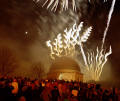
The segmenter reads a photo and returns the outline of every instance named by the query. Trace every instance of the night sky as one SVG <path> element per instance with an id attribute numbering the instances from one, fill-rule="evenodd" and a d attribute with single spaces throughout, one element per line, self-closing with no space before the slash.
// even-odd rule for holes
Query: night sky
<path id="1" fill-rule="evenodd" d="M 103 33 L 106 26 L 107 20 L 107 15 L 108 15 L 112 0 L 108 0 L 107 2 L 103 3 L 102 0 L 90 0 L 93 2 L 89 3 L 88 4 L 87 0 L 78 0 L 77 3 L 77 11 L 73 12 L 71 8 L 69 10 L 61 12 L 59 6 L 58 9 L 55 13 L 48 10 L 44 7 L 42 9 L 42 3 L 36 3 L 31 0 L 0 0 L 0 45 L 5 45 L 11 47 L 15 52 L 20 61 L 24 64 L 26 63 L 31 64 L 29 63 L 40 61 L 44 63 L 49 60 L 49 51 L 45 44 L 45 41 L 49 40 L 51 38 L 55 37 L 59 32 L 63 32 L 66 27 L 68 28 L 72 26 L 72 24 L 76 21 L 79 25 L 80 21 L 83 21 L 85 26 L 93 26 L 92 36 L 91 34 L 90 38 L 86 44 L 85 48 L 87 47 L 92 48 L 96 46 L 100 46 L 103 37 Z M 118 82 L 120 82 L 119 77 L 120 79 L 120 28 L 120 0 L 117 0 L 114 11 L 112 17 L 108 33 L 107 34 L 105 44 L 105 49 L 107 50 L 111 44 L 113 52 L 111 56 L 109 56 L 109 61 L 111 64 L 112 73 Z"/>

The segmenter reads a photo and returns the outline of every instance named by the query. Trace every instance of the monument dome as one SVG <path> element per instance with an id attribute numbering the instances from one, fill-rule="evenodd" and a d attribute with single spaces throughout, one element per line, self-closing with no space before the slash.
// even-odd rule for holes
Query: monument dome
<path id="1" fill-rule="evenodd" d="M 48 79 L 56 79 L 63 80 L 61 79 L 69 81 L 71 80 L 76 81 L 82 81 L 83 77 L 83 75 L 81 73 L 80 68 L 78 64 L 74 59 L 67 57 L 63 57 L 59 58 L 56 58 L 58 59 L 54 60 L 50 68 L 48 75 Z"/>

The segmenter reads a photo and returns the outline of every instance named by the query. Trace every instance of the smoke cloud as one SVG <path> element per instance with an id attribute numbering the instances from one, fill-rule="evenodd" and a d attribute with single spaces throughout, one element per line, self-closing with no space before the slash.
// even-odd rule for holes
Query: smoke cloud
<path id="1" fill-rule="evenodd" d="M 100 0 L 94 0 L 94 1 L 90 3 L 86 0 L 78 0 L 76 4 L 77 4 L 77 9 L 75 13 L 69 6 L 70 9 L 66 11 L 61 12 L 59 9 L 54 13 L 41 6 L 42 2 L 36 4 L 36 3 L 31 0 L 10 0 L 12 1 L 6 0 L 0 0 L 0 13 L 1 11 L 0 18 L 0 44 L 3 45 L 7 45 L 7 46 L 12 48 L 16 55 L 19 59 L 20 63 L 20 68 L 16 71 L 16 75 L 17 74 L 28 76 L 31 66 L 34 62 L 42 62 L 44 65 L 44 70 L 47 72 L 51 63 L 51 60 L 49 56 L 49 49 L 46 47 L 45 42 L 50 39 L 53 39 L 59 33 L 63 33 L 64 29 L 67 28 L 69 29 L 75 22 L 80 23 L 81 21 L 85 22 L 85 26 L 93 26 L 93 31 L 88 42 L 84 45 L 84 49 L 87 50 L 87 48 L 92 48 L 92 49 L 101 44 L 102 39 L 107 17 L 108 11 L 110 7 L 111 2 L 108 2 L 104 3 Z M 106 64 L 105 68 L 109 67 L 112 68 L 110 64 L 110 67 L 108 62 L 108 65 Z M 106 76 L 106 79 L 114 75 L 110 74 L 109 76 Z M 105 72 L 109 72 L 106 69 Z M 79 56 L 81 62 L 82 60 L 80 57 Z M 105 73 L 103 74 L 105 77 Z"/>

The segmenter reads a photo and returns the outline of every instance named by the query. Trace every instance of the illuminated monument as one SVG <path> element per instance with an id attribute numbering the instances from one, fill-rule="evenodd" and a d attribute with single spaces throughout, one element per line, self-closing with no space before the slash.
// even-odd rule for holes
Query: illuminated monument
<path id="1" fill-rule="evenodd" d="M 111 45 L 108 52 L 105 52 L 104 47 L 103 48 L 105 39 L 109 24 L 109 22 L 107 24 L 106 31 L 105 29 L 103 40 L 101 47 L 102 48 L 97 47 L 95 52 L 94 48 L 91 52 L 90 50 L 85 51 L 84 48 L 84 44 L 88 39 L 91 33 L 92 29 L 92 27 L 91 26 L 85 29 L 83 27 L 83 22 L 82 22 L 78 25 L 75 23 L 72 28 L 71 27 L 68 31 L 67 27 L 64 31 L 64 34 L 59 33 L 56 38 L 52 41 L 50 40 L 46 41 L 47 48 L 48 46 L 50 50 L 50 55 L 51 59 L 56 60 L 57 57 L 61 57 L 68 56 L 73 57 L 75 58 L 77 54 L 76 53 L 76 46 L 79 46 L 80 50 L 80 52 L 82 56 L 84 62 L 83 66 L 82 66 L 84 70 L 83 73 L 85 78 L 84 81 L 88 81 L 92 80 L 99 81 L 100 79 L 101 74 L 103 70 L 103 68 L 108 59 L 108 57 L 112 52 L 112 50 Z M 63 77 L 65 78 L 67 74 L 59 72 L 59 77 L 57 78 L 62 79 Z M 67 65 L 69 66 L 67 63 L 65 67 L 64 69 L 66 69 Z M 61 68 L 65 66 L 63 65 L 59 67 Z M 111 15 L 110 14 L 109 19 L 111 18 Z M 55 70 L 57 67 L 58 66 L 55 66 Z M 65 62 L 61 63 L 64 64 L 64 63 Z M 111 14 L 111 12 L 109 13 Z M 109 21 L 111 20 L 107 20 Z M 53 65 L 52 67 L 54 67 Z M 58 71 L 58 69 L 56 70 Z M 85 30 L 82 30 L 83 29 Z M 58 74 L 57 75 L 58 77 Z M 59 70 L 60 71 L 60 69 Z"/>
<path id="2" fill-rule="evenodd" d="M 70 80 L 77 81 L 83 81 L 83 75 L 80 70 L 80 68 L 76 61 L 70 58 L 66 57 L 62 57 L 57 59 L 52 63 L 52 64 L 50 68 L 50 70 L 48 74 L 48 79 L 54 79 L 52 80 L 56 79 L 59 80 L 72 81 Z"/>

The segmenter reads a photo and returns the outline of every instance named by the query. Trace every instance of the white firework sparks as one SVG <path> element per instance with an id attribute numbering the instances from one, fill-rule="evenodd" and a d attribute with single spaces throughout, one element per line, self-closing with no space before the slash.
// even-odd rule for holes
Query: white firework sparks
<path id="1" fill-rule="evenodd" d="M 52 42 L 52 44 L 50 40 L 46 42 L 47 45 L 50 49 L 51 53 L 50 55 L 52 59 L 55 59 L 55 56 L 59 57 L 64 56 L 72 55 L 72 57 L 75 53 L 75 46 L 78 45 L 80 46 L 82 55 L 83 55 L 83 58 L 85 62 L 86 65 L 86 62 L 87 64 L 86 59 L 82 45 L 82 43 L 86 42 L 88 38 L 90 35 L 92 28 L 92 27 L 87 28 L 83 33 L 81 31 L 81 30 L 83 26 L 83 22 L 81 22 L 77 27 L 76 22 L 73 26 L 73 27 L 68 30 L 67 31 L 67 27 L 64 31 L 65 33 L 63 34 L 63 38 L 61 34 L 58 34 L 56 40 L 55 38 L 55 42 Z M 80 36 L 81 33 L 82 35 Z"/>
<path id="2" fill-rule="evenodd" d="M 55 59 L 54 55 L 55 57 L 55 55 L 59 57 L 61 57 L 63 49 L 63 45 L 61 40 L 62 38 L 60 33 L 59 35 L 58 33 L 57 38 L 55 38 L 55 40 L 52 44 L 50 40 L 46 42 L 46 45 L 50 48 L 51 54 L 50 55 L 52 59 Z"/>
<path id="3" fill-rule="evenodd" d="M 58 5 L 61 5 L 62 6 L 62 10 L 68 10 L 69 0 L 61 0 L 63 1 L 57 0 L 46 0 L 42 6 L 43 7 L 47 5 L 47 9 L 51 8 L 50 9 L 50 10 L 55 12 L 57 9 Z M 73 11 L 76 11 L 76 0 L 72 0 L 72 7 Z M 37 3 L 41 0 L 32 0 Z"/>
<path id="4" fill-rule="evenodd" d="M 42 7 L 47 6 L 46 8 L 52 10 L 50 11 L 54 11 L 54 13 L 57 9 L 59 4 L 61 7 L 62 12 L 64 9 L 65 11 L 68 10 L 69 6 L 69 2 L 71 1 L 67 0 L 61 0 L 63 1 L 57 0 L 47 0 L 43 3 Z M 76 4 L 77 0 L 71 0 L 72 2 L 72 7 L 73 11 L 76 11 Z M 32 0 L 37 3 L 41 0 Z M 103 0 L 103 2 L 107 2 L 107 0 Z M 89 4 L 91 1 L 92 0 L 88 0 Z"/>
<path id="5" fill-rule="evenodd" d="M 102 48 L 103 48 L 105 40 L 108 30 L 110 24 L 111 18 L 113 13 L 116 0 L 113 0 L 112 3 L 109 13 L 108 18 L 107 25 L 105 29 L 103 38 L 102 43 Z"/>
<path id="6" fill-rule="evenodd" d="M 64 31 L 63 38 L 61 34 L 59 34 L 58 33 L 57 38 L 55 38 L 54 42 L 51 42 L 50 40 L 46 42 L 48 47 L 50 48 L 51 53 L 50 55 L 52 59 L 55 59 L 56 55 L 57 57 L 66 56 L 71 56 L 75 55 L 75 47 L 77 44 L 80 48 L 85 65 L 85 70 L 84 75 L 90 79 L 88 80 L 93 80 L 97 81 L 99 80 L 104 66 L 107 61 L 108 56 L 112 53 L 112 51 L 111 46 L 109 52 L 105 53 L 104 49 L 99 50 L 98 47 L 96 51 L 97 52 L 90 52 L 86 55 L 84 50 L 83 47 L 83 43 L 87 41 L 91 33 L 92 29 L 92 27 L 88 27 L 84 32 L 81 31 L 83 27 L 83 22 L 81 22 L 77 27 L 76 22 L 73 26 L 73 27 L 68 30 L 67 31 L 67 27 Z"/>
<path id="7" fill-rule="evenodd" d="M 107 0 L 104 0 L 104 2 L 107 2 Z"/>
<path id="8" fill-rule="evenodd" d="M 88 38 L 89 37 L 92 30 L 92 27 L 89 27 L 83 34 L 81 37 L 79 36 L 80 41 L 79 39 L 78 44 L 80 47 L 83 58 L 84 62 L 87 68 L 88 66 L 86 56 L 84 50 L 82 46 L 82 42 L 86 42 Z"/>
<path id="9" fill-rule="evenodd" d="M 111 45 L 109 51 L 110 52 L 105 53 L 103 49 L 101 50 L 100 51 L 97 46 L 96 52 L 92 51 L 94 52 L 89 52 L 87 55 L 88 69 L 86 70 L 87 72 L 86 71 L 87 78 L 91 79 L 92 80 L 98 81 L 99 80 L 104 66 L 108 59 L 108 56 L 113 53 L 112 52 Z"/>
<path id="10" fill-rule="evenodd" d="M 103 2 L 107 2 L 109 0 L 103 0 Z M 88 2 L 91 2 L 93 0 L 88 0 Z"/>

